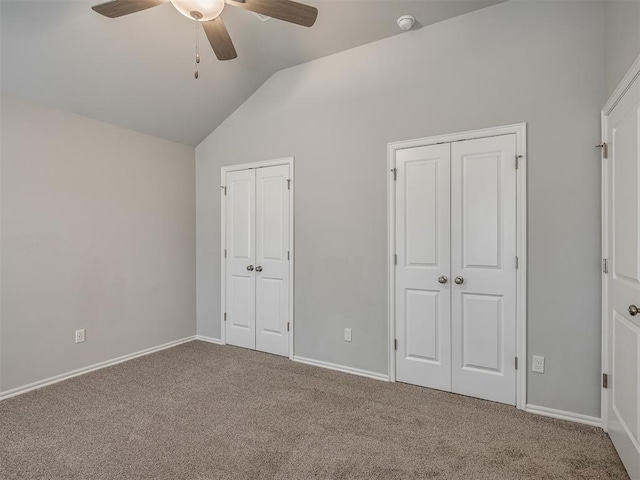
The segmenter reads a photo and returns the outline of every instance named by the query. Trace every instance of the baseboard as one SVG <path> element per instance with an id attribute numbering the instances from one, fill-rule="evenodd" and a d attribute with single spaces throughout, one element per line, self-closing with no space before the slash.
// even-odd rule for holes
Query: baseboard
<path id="1" fill-rule="evenodd" d="M 328 369 L 341 372 L 355 375 L 383 381 L 389 381 L 388 375 L 345 366 L 298 356 L 294 356 L 293 361 L 305 364 Z"/>
<path id="2" fill-rule="evenodd" d="M 118 364 L 132 359 L 150 354 L 182 344 L 196 339 L 195 335 L 174 341 L 126 355 L 102 362 L 85 367 L 35 382 L 0 393 L 0 401 L 13 397 L 53 384 L 81 375 L 97 370 Z"/>
<path id="3" fill-rule="evenodd" d="M 575 422 L 598 427 L 602 428 L 603 424 L 601 418 L 565 411 L 529 404 L 527 404 L 525 411 L 536 414 Z"/>
<path id="4" fill-rule="evenodd" d="M 221 339 L 199 335 L 196 335 L 194 339 L 198 340 L 219 345 L 225 345 L 222 341 Z"/>

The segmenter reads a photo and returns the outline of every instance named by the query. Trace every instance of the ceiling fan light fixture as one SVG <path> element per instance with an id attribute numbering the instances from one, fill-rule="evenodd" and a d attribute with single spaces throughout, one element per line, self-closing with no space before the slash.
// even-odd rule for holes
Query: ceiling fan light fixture
<path id="1" fill-rule="evenodd" d="M 212 20 L 219 16 L 224 8 L 225 3 L 224 0 L 170 0 L 176 9 L 187 18 L 203 22 Z"/>

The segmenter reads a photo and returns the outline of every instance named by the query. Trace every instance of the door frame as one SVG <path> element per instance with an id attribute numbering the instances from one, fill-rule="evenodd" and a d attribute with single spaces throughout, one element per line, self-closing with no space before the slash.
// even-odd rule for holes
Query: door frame
<path id="1" fill-rule="evenodd" d="M 640 55 L 623 78 L 602 109 L 601 114 L 601 134 L 602 142 L 606 144 L 610 143 L 608 136 L 608 117 L 627 91 L 636 80 L 640 82 Z M 603 262 L 609 258 L 608 231 L 609 225 L 607 196 L 609 192 L 607 188 L 608 183 L 607 168 L 609 159 L 602 158 L 601 167 L 601 223 L 602 227 L 601 236 Z M 611 373 L 611 366 L 608 361 L 608 298 L 607 294 L 608 276 L 602 272 L 601 293 L 602 299 L 601 326 L 602 330 L 601 359 L 601 374 Z M 605 388 L 601 386 L 601 416 L 603 429 L 607 432 L 608 414 L 608 401 Z"/>
<path id="2" fill-rule="evenodd" d="M 503 126 L 409 140 L 387 143 L 387 166 L 388 170 L 387 195 L 388 291 L 388 359 L 389 382 L 396 382 L 396 366 L 394 345 L 396 320 L 395 315 L 395 264 L 396 242 L 395 234 L 396 184 L 394 177 L 396 151 L 402 149 L 505 135 L 514 134 L 516 139 L 516 153 L 519 162 L 516 172 L 516 216 L 516 252 L 519 263 L 516 273 L 516 354 L 519 363 L 516 373 L 516 408 L 526 410 L 527 356 L 527 306 L 526 302 L 527 258 L 527 209 L 526 174 L 527 168 L 526 123 Z"/>
<path id="3" fill-rule="evenodd" d="M 293 361 L 294 353 L 294 333 L 295 329 L 294 314 L 294 261 L 295 257 L 294 248 L 294 191 L 295 187 L 294 174 L 294 157 L 286 157 L 278 159 L 231 165 L 221 167 L 220 187 L 221 203 L 221 248 L 220 252 L 221 266 L 221 307 L 220 314 L 221 336 L 221 343 L 226 346 L 226 331 L 224 317 L 226 310 L 226 264 L 225 260 L 226 238 L 226 176 L 228 172 L 284 165 L 288 165 L 290 174 L 290 196 L 289 219 L 290 224 L 289 243 L 290 258 L 289 263 L 289 298 L 288 321 L 290 325 L 289 336 L 289 359 Z"/>

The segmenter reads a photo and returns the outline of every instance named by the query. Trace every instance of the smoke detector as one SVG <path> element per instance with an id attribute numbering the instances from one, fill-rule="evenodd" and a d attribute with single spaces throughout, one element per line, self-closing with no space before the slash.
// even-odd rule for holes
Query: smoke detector
<path id="1" fill-rule="evenodd" d="M 410 30 L 413 26 L 415 22 L 415 18 L 413 16 L 409 15 L 404 15 L 400 17 L 399 17 L 397 21 L 397 24 L 400 29 L 404 31 Z"/>

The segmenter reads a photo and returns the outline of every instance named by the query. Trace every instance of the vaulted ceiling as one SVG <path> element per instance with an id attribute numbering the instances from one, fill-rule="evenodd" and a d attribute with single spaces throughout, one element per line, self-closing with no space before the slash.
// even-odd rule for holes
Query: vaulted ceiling
<path id="1" fill-rule="evenodd" d="M 201 61 L 198 80 L 194 79 L 196 23 L 181 15 L 170 3 L 118 19 L 108 19 L 93 12 L 90 7 L 101 0 L 1 0 L 0 4 L 1 86 L 3 92 L 159 137 L 190 145 L 196 145 L 221 123 L 272 75 L 279 70 L 397 34 L 403 34 L 396 24 L 396 19 L 403 14 L 411 14 L 417 19 L 415 29 L 505 1 L 496 0 L 299 0 L 318 8 L 319 14 L 315 26 L 307 28 L 272 19 L 264 22 L 250 12 L 227 6 L 222 14 L 238 53 L 237 60 L 217 61 L 204 34 L 200 34 Z"/>

